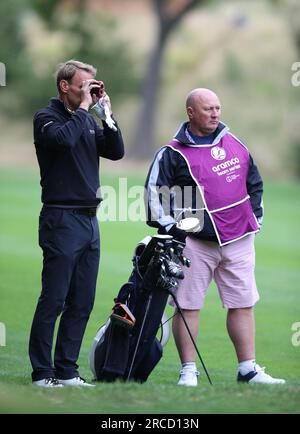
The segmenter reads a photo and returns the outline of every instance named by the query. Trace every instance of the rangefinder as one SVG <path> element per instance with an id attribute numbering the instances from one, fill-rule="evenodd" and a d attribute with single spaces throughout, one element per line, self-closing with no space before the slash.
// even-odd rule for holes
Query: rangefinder
<path id="1" fill-rule="evenodd" d="M 99 98 L 102 98 L 104 94 L 105 88 L 104 83 L 101 81 L 96 82 L 98 83 L 94 83 L 92 84 L 97 84 L 101 87 L 95 87 L 91 88 L 91 92 L 90 90 L 91 95 L 95 95 Z"/>

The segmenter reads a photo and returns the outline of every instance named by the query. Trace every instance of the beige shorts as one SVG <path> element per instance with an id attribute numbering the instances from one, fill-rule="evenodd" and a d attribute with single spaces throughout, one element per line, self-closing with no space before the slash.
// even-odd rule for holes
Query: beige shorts
<path id="1" fill-rule="evenodd" d="M 251 307 L 259 300 L 259 296 L 256 285 L 254 272 L 255 264 L 254 234 L 250 234 L 239 240 L 221 247 L 216 243 L 197 239 L 189 236 L 186 240 L 186 246 L 184 251 L 184 255 L 191 260 L 191 268 L 183 267 L 185 278 L 179 282 L 179 286 L 175 293 L 179 304 L 182 309 L 195 310 L 202 308 L 208 287 L 212 280 L 216 282 L 221 300 L 224 307 L 229 308 L 238 308 Z M 170 304 L 174 305 L 172 301 Z"/>

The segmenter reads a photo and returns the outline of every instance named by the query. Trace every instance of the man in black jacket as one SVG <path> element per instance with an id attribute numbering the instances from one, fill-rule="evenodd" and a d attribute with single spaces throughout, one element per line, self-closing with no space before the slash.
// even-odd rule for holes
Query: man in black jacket
<path id="1" fill-rule="evenodd" d="M 98 196 L 99 182 L 99 157 L 117 160 L 124 156 L 124 146 L 121 133 L 115 121 L 116 128 L 110 129 L 104 120 L 102 129 L 88 111 L 92 103 L 97 103 L 100 95 L 92 94 L 100 88 L 99 82 L 95 80 L 96 68 L 78 61 L 71 60 L 60 65 L 56 73 L 58 97 L 51 99 L 47 107 L 38 111 L 34 118 L 34 140 L 41 176 L 42 198 L 43 205 L 39 221 L 39 244 L 43 251 L 42 290 L 36 309 L 30 334 L 29 353 L 33 369 L 32 376 L 33 385 L 47 387 L 80 386 L 92 386 L 79 376 L 77 361 L 85 329 L 94 301 L 100 254 L 99 228 L 96 213 L 100 200 Z M 53 363 L 51 355 L 55 323 L 61 313 L 57 336 Z M 103 101 L 111 112 L 110 97 L 104 92 Z"/>
<path id="2" fill-rule="evenodd" d="M 159 229 L 159 233 L 172 235 L 186 244 L 184 253 L 191 261 L 191 267 L 185 270 L 185 277 L 178 287 L 177 298 L 195 341 L 198 333 L 199 312 L 203 307 L 205 295 L 210 282 L 214 279 L 217 285 L 222 303 L 227 310 L 227 329 L 234 346 L 238 361 L 238 381 L 253 383 L 284 384 L 284 380 L 271 377 L 255 361 L 255 324 L 253 307 L 259 298 L 256 286 L 254 271 L 255 263 L 254 238 L 261 226 L 263 215 L 262 197 L 263 185 L 259 172 L 246 146 L 230 132 L 228 127 L 220 121 L 221 107 L 219 99 L 215 93 L 208 89 L 199 88 L 190 92 L 186 102 L 186 108 L 189 121 L 184 123 L 168 145 L 159 150 L 150 169 L 146 183 L 147 190 L 148 224 Z M 197 371 L 195 361 L 195 350 L 180 315 L 175 315 L 173 321 L 173 332 L 182 365 L 178 384 L 185 386 L 197 386 Z M 201 232 L 188 234 L 176 225 L 176 214 L 180 211 L 190 212 L 196 208 L 202 224 Z"/>

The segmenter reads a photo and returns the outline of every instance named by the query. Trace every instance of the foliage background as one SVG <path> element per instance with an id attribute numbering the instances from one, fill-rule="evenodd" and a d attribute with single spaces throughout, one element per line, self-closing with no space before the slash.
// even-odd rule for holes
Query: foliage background
<path id="1" fill-rule="evenodd" d="M 300 113 L 299 97 L 300 88 L 291 85 L 292 65 L 300 57 L 295 28 L 299 11 L 294 0 L 262 1 L 229 0 L 225 2 L 212 0 L 202 2 L 181 20 L 169 38 L 162 59 L 160 83 L 157 87 L 157 104 L 154 108 L 155 114 L 154 137 L 150 144 L 146 160 L 152 158 L 154 150 L 166 143 L 175 132 L 179 124 L 186 119 L 184 108 L 186 95 L 192 88 L 201 86 L 214 89 L 220 96 L 223 106 L 223 120 L 248 146 L 264 175 L 281 179 L 297 177 L 300 171 L 300 152 L 298 120 Z M 58 63 L 69 58 L 78 58 L 96 65 L 100 78 L 104 80 L 112 99 L 114 111 L 123 129 L 127 147 L 127 161 L 139 156 L 139 144 L 134 141 L 144 93 L 143 87 L 150 55 L 156 42 L 158 27 L 153 0 L 98 1 L 86 0 L 2 0 L 0 7 L 0 61 L 5 63 L 7 71 L 7 86 L 0 88 L 0 127 L 2 133 L 0 139 L 0 164 L 35 164 L 31 133 L 31 118 L 36 109 L 45 105 L 48 98 L 56 94 L 53 73 Z M 185 2 L 180 0 L 167 1 L 172 7 Z"/>

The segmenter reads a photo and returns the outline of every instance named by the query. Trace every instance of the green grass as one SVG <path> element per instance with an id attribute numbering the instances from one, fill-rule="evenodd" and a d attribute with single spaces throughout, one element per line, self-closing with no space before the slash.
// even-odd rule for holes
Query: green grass
<path id="1" fill-rule="evenodd" d="M 266 365 L 270 373 L 288 380 L 285 386 L 252 386 L 235 384 L 236 364 L 234 351 L 225 329 L 225 311 L 221 306 L 215 286 L 211 286 L 201 318 L 200 349 L 215 386 L 210 387 L 202 370 L 199 388 L 181 388 L 176 385 L 179 362 L 173 339 L 165 346 L 164 357 L 145 384 L 99 384 L 93 389 L 42 390 L 33 388 L 30 377 L 31 369 L 27 353 L 28 339 L 31 322 L 40 289 L 41 253 L 37 243 L 37 226 L 40 203 L 39 179 L 36 170 L 1 170 L 0 177 L 0 321 L 6 325 L 6 346 L 0 347 L 0 412 L 7 413 L 188 413 L 300 413 L 300 347 L 291 346 L 292 324 L 300 320 L 299 286 L 300 274 L 299 226 L 300 216 L 300 187 L 295 184 L 267 184 L 265 190 L 265 204 L 266 214 L 263 232 L 257 238 L 257 280 L 262 300 L 256 305 L 257 331 L 257 360 L 262 365 Z M 101 226 L 102 254 L 95 306 L 86 331 L 79 360 L 81 376 L 91 379 L 92 375 L 88 366 L 88 352 L 96 331 L 108 316 L 116 293 L 129 276 L 133 249 L 140 239 L 153 232 L 141 222 L 102 222 Z M 143 184 L 144 179 L 137 176 L 129 178 L 128 185 Z M 117 184 L 111 176 L 103 176 L 103 184 Z"/>

